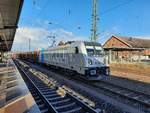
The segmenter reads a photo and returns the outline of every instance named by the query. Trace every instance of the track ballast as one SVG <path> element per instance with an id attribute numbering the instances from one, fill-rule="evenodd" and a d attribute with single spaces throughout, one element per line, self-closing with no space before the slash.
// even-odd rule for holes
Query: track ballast
<path id="1" fill-rule="evenodd" d="M 63 94 L 64 92 L 60 90 L 58 86 L 55 86 L 51 87 L 46 84 L 39 78 L 31 74 L 29 70 L 30 68 L 27 66 L 23 66 L 17 62 L 17 66 L 22 73 L 23 74 L 23 78 L 25 81 L 34 99 L 42 113 L 60 113 L 96 113 L 96 110 L 95 110 L 91 107 L 82 102 L 81 100 L 75 97 L 69 93 L 65 92 L 65 94 Z"/>

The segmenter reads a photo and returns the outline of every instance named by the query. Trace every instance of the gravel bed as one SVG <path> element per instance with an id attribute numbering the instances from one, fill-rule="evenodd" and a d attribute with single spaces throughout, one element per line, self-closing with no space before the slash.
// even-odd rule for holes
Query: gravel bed
<path id="1" fill-rule="evenodd" d="M 138 91 L 145 92 L 143 93 L 150 94 L 150 84 L 146 83 L 133 80 L 127 79 L 128 78 L 123 78 L 111 75 L 109 78 L 105 79 L 104 80 L 104 81 L 112 83 L 116 85 L 120 85 L 119 86 L 131 89 Z"/>
<path id="2" fill-rule="evenodd" d="M 109 97 L 95 90 L 95 88 L 93 89 L 91 89 L 92 87 L 85 86 L 85 84 L 78 83 L 74 81 L 70 80 L 67 78 L 61 76 L 57 74 L 47 70 L 48 69 L 39 68 L 39 66 L 31 65 L 34 66 L 36 68 L 37 68 L 43 71 L 44 73 L 44 71 L 48 72 L 50 76 L 56 79 L 59 83 L 64 84 L 68 87 L 81 94 L 91 100 L 95 102 L 96 106 L 97 107 L 103 109 L 107 110 L 106 111 L 106 113 L 142 113 L 142 111 L 140 111 L 129 106 Z"/>

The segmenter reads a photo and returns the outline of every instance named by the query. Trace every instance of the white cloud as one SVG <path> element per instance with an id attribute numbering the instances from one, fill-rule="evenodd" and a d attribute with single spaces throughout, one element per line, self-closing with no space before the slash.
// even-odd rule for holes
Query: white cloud
<path id="1" fill-rule="evenodd" d="M 56 36 L 57 42 L 62 41 L 66 42 L 67 41 L 80 40 L 84 40 L 87 38 L 82 36 L 77 36 L 71 32 L 67 31 L 63 29 L 58 29 L 56 30 L 51 30 L 50 33 L 51 36 Z"/>
<path id="2" fill-rule="evenodd" d="M 34 50 L 40 48 L 47 48 L 52 42 L 52 40 L 48 39 L 47 36 L 55 36 L 56 38 L 56 43 L 58 43 L 60 41 L 64 41 L 64 42 L 68 41 L 77 40 L 85 40 L 86 38 L 81 36 L 77 36 L 71 32 L 67 31 L 63 29 L 56 29 L 48 31 L 47 29 L 41 28 L 25 27 L 21 27 L 19 28 L 18 28 L 15 36 L 14 43 L 12 49 L 14 51 L 28 51 L 29 45 L 29 37 L 31 40 L 31 50 Z"/>
<path id="3" fill-rule="evenodd" d="M 150 39 L 150 36 L 131 36 L 134 38 L 146 39 Z"/>

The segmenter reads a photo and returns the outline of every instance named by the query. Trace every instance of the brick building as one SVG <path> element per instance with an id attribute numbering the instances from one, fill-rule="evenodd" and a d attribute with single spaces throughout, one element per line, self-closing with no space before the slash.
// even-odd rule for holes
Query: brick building
<path id="1" fill-rule="evenodd" d="M 107 40 L 103 46 L 104 49 L 107 53 L 108 51 L 109 60 L 112 61 L 135 61 L 146 60 L 150 59 L 150 39 L 142 39 L 130 37 L 113 36 L 108 40 Z"/>

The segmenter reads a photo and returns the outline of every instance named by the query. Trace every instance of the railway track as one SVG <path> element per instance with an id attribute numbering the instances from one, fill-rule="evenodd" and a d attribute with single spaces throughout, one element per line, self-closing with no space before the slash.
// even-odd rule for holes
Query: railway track
<path id="1" fill-rule="evenodd" d="M 96 83 L 85 81 L 85 80 L 74 77 L 71 79 L 75 79 L 76 81 L 76 78 L 79 82 L 79 80 L 83 83 L 87 84 L 91 87 L 92 85 L 92 87 L 97 89 L 98 92 L 98 89 L 106 91 L 107 93 L 114 94 L 114 96 L 119 97 L 121 97 L 122 102 L 123 101 L 122 99 L 128 100 L 127 103 L 128 104 L 132 106 L 136 107 L 140 109 L 146 113 L 149 113 L 150 111 L 150 95 L 143 92 L 137 91 L 123 87 L 122 87 L 118 85 L 113 84 L 108 82 L 103 81 L 95 82 Z M 69 78 L 70 80 L 70 77 Z"/>
<path id="2" fill-rule="evenodd" d="M 118 85 L 114 85 L 114 84 L 103 81 L 99 81 L 101 82 L 92 83 L 91 85 L 97 88 L 99 88 L 112 93 L 116 95 L 120 95 L 119 96 L 129 100 L 133 102 L 135 106 L 136 105 L 140 105 L 150 110 L 150 95 L 146 94 L 142 92 L 133 90 L 123 87 L 122 87 Z"/>
<path id="3" fill-rule="evenodd" d="M 93 82 L 88 82 L 90 81 L 81 80 L 79 77 L 78 80 L 80 80 L 84 83 L 95 88 L 97 88 L 97 92 L 98 90 L 99 89 L 104 91 L 104 93 L 106 92 L 111 94 L 107 94 L 110 96 L 115 97 L 120 97 L 121 99 L 121 101 L 123 101 L 127 104 L 135 107 L 139 109 L 140 109 L 146 113 L 150 113 L 150 95 L 140 91 L 138 91 L 124 87 L 122 87 L 118 85 L 116 85 L 112 83 L 102 80 Z M 125 100 L 125 101 L 123 100 L 124 98 Z M 112 94 L 114 95 L 111 95 Z"/>
<path id="4" fill-rule="evenodd" d="M 17 61 L 17 66 L 22 73 L 23 73 L 23 77 L 34 99 L 42 113 L 77 113 L 101 113 L 101 110 L 96 111 L 91 107 L 82 102 L 81 100 L 67 92 L 62 91 L 60 90 L 59 92 L 60 87 L 59 87 L 55 85 L 51 85 L 53 84 L 48 85 L 44 82 L 39 77 L 35 76 L 31 73 L 30 68 L 27 66 L 21 66 Z M 41 78 L 43 78 L 42 75 Z M 45 79 L 44 81 L 46 81 Z"/>

